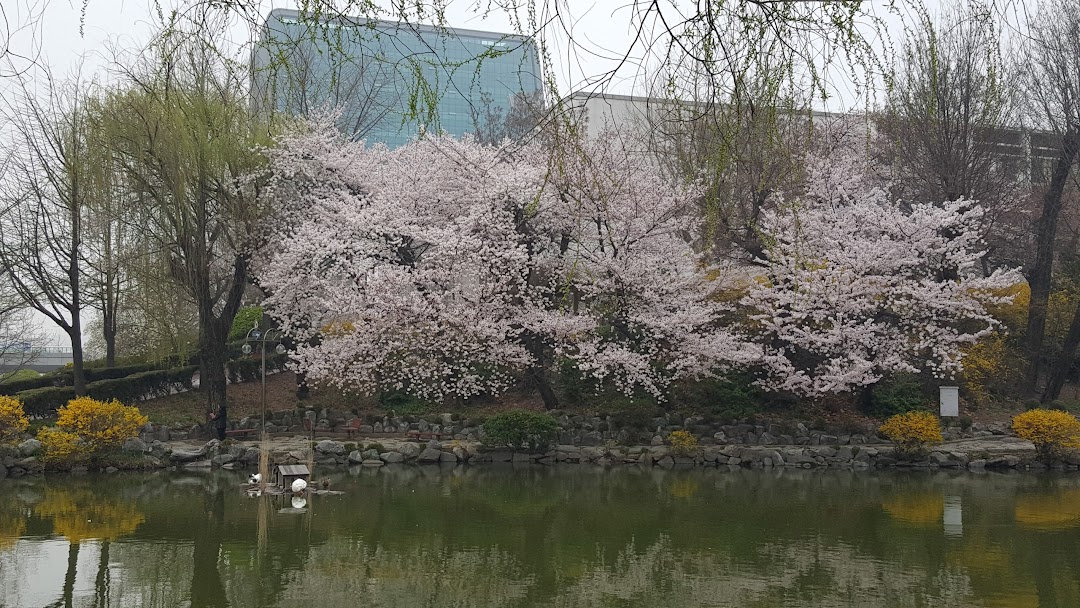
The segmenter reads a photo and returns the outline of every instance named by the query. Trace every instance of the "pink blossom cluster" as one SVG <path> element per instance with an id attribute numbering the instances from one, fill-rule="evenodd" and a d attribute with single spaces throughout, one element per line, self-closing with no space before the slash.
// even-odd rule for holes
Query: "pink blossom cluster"
<path id="1" fill-rule="evenodd" d="M 985 249 L 979 235 L 984 210 L 970 201 L 903 205 L 889 199 L 884 189 L 874 184 L 850 157 L 830 163 L 818 158 L 808 162 L 808 184 L 804 196 L 780 202 L 762 218 L 762 230 L 770 240 L 763 263 L 765 271 L 741 302 L 749 311 L 755 339 L 762 347 L 763 387 L 808 396 L 845 392 L 873 384 L 892 373 L 928 371 L 938 378 L 947 378 L 962 370 L 961 346 L 973 343 L 999 325 L 985 306 L 1006 301 L 1001 290 L 1019 280 L 1017 273 L 1000 269 L 986 275 L 979 264 Z"/>
<path id="2" fill-rule="evenodd" d="M 980 208 L 969 202 L 899 206 L 859 177 L 859 162 L 847 161 L 843 168 L 817 159 L 808 162 L 809 184 L 803 197 L 778 201 L 759 226 L 768 245 L 762 276 L 752 283 L 736 314 L 714 294 L 739 276 L 730 270 L 710 267 L 698 242 L 700 187 L 667 178 L 615 136 L 573 137 L 555 146 L 498 147 L 444 137 L 425 137 L 394 150 L 347 140 L 334 130 L 332 117 L 300 125 L 270 148 L 276 243 L 256 263 L 259 282 L 269 293 L 265 306 L 298 344 L 292 356 L 311 381 L 364 391 L 401 390 L 432 401 L 503 392 L 525 371 L 543 370 L 567 360 L 584 376 L 631 394 L 641 390 L 661 399 L 675 379 L 710 377 L 737 366 L 760 368 L 764 387 L 808 396 L 851 390 L 896 371 L 915 371 L 923 364 L 941 376 L 961 369 L 960 347 L 986 334 L 996 324 L 984 308 L 992 290 L 1014 280 L 1008 272 L 978 273 Z"/>

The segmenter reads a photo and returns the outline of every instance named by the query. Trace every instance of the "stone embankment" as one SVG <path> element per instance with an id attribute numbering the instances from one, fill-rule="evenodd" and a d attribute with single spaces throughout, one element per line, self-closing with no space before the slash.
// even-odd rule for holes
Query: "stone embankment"
<path id="1" fill-rule="evenodd" d="M 432 420 L 388 416 L 369 424 L 350 424 L 332 413 L 309 411 L 297 418 L 310 420 L 316 430 L 314 445 L 294 424 L 291 414 L 276 414 L 267 430 L 277 433 L 268 445 L 272 464 L 306 463 L 311 456 L 318 466 L 454 465 L 491 463 L 588 464 L 599 466 L 655 466 L 659 467 L 728 466 L 773 468 L 786 467 L 813 468 L 838 467 L 861 469 L 900 467 L 1045 469 L 1036 459 L 1033 445 L 1006 434 L 1005 426 L 949 425 L 942 431 L 946 441 L 919 458 L 902 458 L 872 428 L 816 429 L 803 422 L 758 424 L 710 424 L 698 418 L 675 420 L 663 416 L 648 420 L 650 430 L 619 427 L 611 417 L 559 415 L 558 445 L 542 453 L 527 453 L 483 447 L 479 424 L 445 413 Z M 256 441 L 201 442 L 187 439 L 188 432 L 148 427 L 140 438 L 128 440 L 122 456 L 98 467 L 107 470 L 118 468 L 149 469 L 171 467 L 254 468 L 259 462 L 259 448 Z M 32 439 L 0 450 L 0 477 L 40 473 L 46 468 L 40 459 L 41 444 Z M 669 435 L 676 430 L 691 431 L 701 444 L 689 452 L 680 452 L 667 445 Z M 343 442 L 318 436 L 342 425 L 352 426 L 356 436 Z M 1080 465 L 1080 457 L 1053 464 L 1053 468 L 1076 470 Z M 439 438 L 427 441 L 405 438 L 408 434 Z M 237 428 L 251 428 L 252 420 L 241 420 Z"/>
<path id="2" fill-rule="evenodd" d="M 856 424 L 834 427 L 808 421 L 773 422 L 761 423 L 751 420 L 733 424 L 725 424 L 698 417 L 677 418 L 670 414 L 662 416 L 591 416 L 552 412 L 558 422 L 557 444 L 581 446 L 622 445 L 662 445 L 672 431 L 685 430 L 695 435 L 702 445 L 854 445 L 887 443 L 877 432 L 876 426 Z M 349 432 L 373 440 L 410 433 L 437 436 L 444 440 L 477 441 L 481 439 L 481 421 L 449 413 L 420 416 L 402 416 L 394 415 L 357 417 L 330 410 L 269 411 L 265 430 L 273 436 L 307 434 L 311 428 L 317 434 Z M 945 441 L 1003 436 L 1009 434 L 1005 425 L 962 424 L 953 421 L 942 430 Z M 207 431 L 198 425 L 186 427 L 150 427 L 141 435 L 144 441 L 183 441 L 207 436 Z M 261 421 L 255 416 L 229 422 L 230 431 L 258 430 Z"/>
<path id="3" fill-rule="evenodd" d="M 486 448 L 476 441 L 436 441 L 418 442 L 396 439 L 382 439 L 380 443 L 366 443 L 360 439 L 355 446 L 327 439 L 314 443 L 313 461 L 318 466 L 355 466 L 378 467 L 390 465 L 478 465 L 491 463 L 582 464 L 607 467 L 640 466 L 669 468 L 704 466 L 779 468 L 783 467 L 863 469 L 905 467 L 987 469 L 1042 469 L 1046 466 L 1036 461 L 1033 444 L 1013 437 L 998 436 L 991 438 L 959 440 L 944 443 L 918 459 L 898 458 L 891 445 L 781 445 L 769 446 L 749 445 L 701 446 L 692 454 L 681 454 L 669 446 L 591 446 L 559 445 L 543 453 L 532 453 Z M 168 461 L 174 465 L 186 467 L 222 466 L 226 468 L 254 467 L 258 464 L 259 448 L 253 443 L 220 443 L 212 441 L 202 446 L 177 447 L 168 452 Z M 304 463 L 309 459 L 308 441 L 296 438 L 272 441 L 269 447 L 271 462 L 283 464 Z M 1078 470 L 1079 459 L 1055 464 L 1053 468 Z"/>

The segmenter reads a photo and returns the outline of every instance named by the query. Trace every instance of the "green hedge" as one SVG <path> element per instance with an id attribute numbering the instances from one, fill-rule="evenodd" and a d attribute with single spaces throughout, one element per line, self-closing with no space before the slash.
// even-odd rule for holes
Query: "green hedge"
<path id="1" fill-rule="evenodd" d="M 135 374 L 161 369 L 160 365 L 149 363 L 134 364 L 110 368 L 90 369 L 84 370 L 85 381 L 88 383 L 99 381 L 126 377 Z M 65 370 L 68 376 L 72 374 Z"/>
<path id="2" fill-rule="evenodd" d="M 37 377 L 11 381 L 6 383 L 0 384 L 0 395 L 14 395 L 26 391 L 51 387 L 66 386 L 70 386 L 71 382 L 71 378 L 70 374 L 65 377 L 63 374 L 55 373 L 48 373 Z"/>
<path id="3" fill-rule="evenodd" d="M 116 399 L 127 404 L 134 403 L 148 399 L 161 397 L 192 388 L 191 378 L 197 369 L 194 365 L 170 369 L 146 371 L 121 378 L 101 380 L 87 384 L 87 395 L 100 400 Z"/>
<path id="4" fill-rule="evenodd" d="M 254 381 L 261 379 L 261 359 L 247 357 L 228 361 L 226 367 L 228 378 L 231 383 Z M 266 364 L 266 369 L 268 373 L 284 369 L 288 360 L 288 354 L 282 355 L 268 353 Z"/>
<path id="5" fill-rule="evenodd" d="M 14 381 L 0 385 L 0 395 L 14 395 L 29 390 L 51 387 L 71 387 L 73 383 L 73 370 L 66 368 L 32 378 Z M 97 381 L 127 377 L 134 374 L 160 369 L 159 365 L 147 363 L 140 363 L 131 365 L 109 368 L 84 369 L 85 382 L 89 384 Z"/>
<path id="6" fill-rule="evenodd" d="M 154 370 L 141 372 L 121 378 L 112 378 L 95 381 L 87 384 L 87 395 L 95 399 L 104 400 L 116 399 L 127 404 L 135 403 L 147 399 L 165 396 L 177 391 L 192 389 L 191 380 L 198 367 L 187 366 L 165 370 Z M 55 416 L 56 411 L 74 397 L 74 390 L 69 386 L 39 388 L 23 391 L 14 396 L 22 402 L 26 415 L 36 418 L 50 417 Z"/>
<path id="7" fill-rule="evenodd" d="M 21 392 L 14 396 L 22 403 L 26 416 L 33 418 L 41 418 L 52 417 L 56 415 L 56 410 L 75 397 L 73 387 L 66 387 L 49 387 L 32 389 Z"/>
<path id="8" fill-rule="evenodd" d="M 142 363 L 117 367 L 85 370 L 88 396 L 101 400 L 115 399 L 128 404 L 168 395 L 181 390 L 190 390 L 192 377 L 199 367 L 191 363 L 197 360 L 197 354 L 187 356 L 174 356 L 174 360 L 184 364 L 165 369 L 159 369 L 160 364 Z M 61 370 L 35 378 L 16 381 L 0 385 L 0 395 L 13 395 L 22 402 L 27 415 L 35 418 L 52 417 L 56 411 L 74 397 L 71 370 Z M 241 355 L 239 345 L 235 345 L 237 358 L 227 362 L 228 379 L 233 383 L 260 380 L 261 366 L 259 359 Z M 267 372 L 280 371 L 286 367 L 288 355 L 267 355 Z"/>

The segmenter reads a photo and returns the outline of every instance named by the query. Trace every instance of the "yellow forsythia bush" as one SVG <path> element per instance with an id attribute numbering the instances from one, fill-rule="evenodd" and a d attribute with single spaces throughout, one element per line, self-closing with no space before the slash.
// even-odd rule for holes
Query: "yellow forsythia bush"
<path id="1" fill-rule="evenodd" d="M 29 422 L 26 416 L 21 402 L 12 397 L 6 396 L 0 396 L 0 440 L 5 440 L 17 437 L 28 429 Z"/>
<path id="2" fill-rule="evenodd" d="M 688 431 L 682 430 L 678 430 L 671 433 L 668 438 L 673 453 L 677 456 L 691 457 L 697 454 L 699 447 L 698 438 Z"/>
<path id="3" fill-rule="evenodd" d="M 887 419 L 878 430 L 895 443 L 898 451 L 902 453 L 913 454 L 921 453 L 930 445 L 940 443 L 942 439 L 940 424 L 937 416 L 931 413 L 922 411 L 917 411 L 894 415 Z"/>
<path id="4" fill-rule="evenodd" d="M 124 405 L 117 400 L 101 401 L 88 397 L 81 397 L 69 401 L 67 405 L 58 410 L 58 417 L 55 427 L 42 429 L 38 436 L 46 451 L 47 459 L 60 460 L 78 454 L 93 454 L 101 451 L 119 447 L 129 438 L 138 436 L 138 430 L 149 421 L 136 407 Z"/>
<path id="5" fill-rule="evenodd" d="M 53 427 L 41 428 L 36 437 L 42 444 L 46 461 L 66 461 L 82 455 L 89 451 L 76 434 Z"/>
<path id="6" fill-rule="evenodd" d="M 1047 460 L 1055 458 L 1070 450 L 1080 449 L 1080 420 L 1066 412 L 1058 410 L 1034 409 L 1017 415 L 1013 418 L 1012 428 L 1018 437 L 1031 441 L 1035 446 L 1040 457 Z"/>
<path id="7" fill-rule="evenodd" d="M 1008 359 L 1009 352 L 1006 337 L 1003 332 L 996 332 L 983 339 L 962 349 L 963 355 L 963 372 L 964 382 L 969 394 L 979 403 L 985 403 L 991 400 L 990 389 L 992 385 L 1000 386 L 1006 383 L 1009 376 Z"/>

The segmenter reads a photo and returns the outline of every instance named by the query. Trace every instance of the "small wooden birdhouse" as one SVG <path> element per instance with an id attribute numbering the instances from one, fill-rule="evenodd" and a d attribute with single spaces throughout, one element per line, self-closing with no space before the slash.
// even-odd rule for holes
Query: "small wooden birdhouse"
<path id="1" fill-rule="evenodd" d="M 310 483 L 310 472 L 307 466 L 302 464 L 295 464 L 293 465 L 277 465 L 274 470 L 273 479 L 273 484 L 285 489 L 290 488 L 293 482 L 297 479 L 302 479 L 306 482 Z"/>

